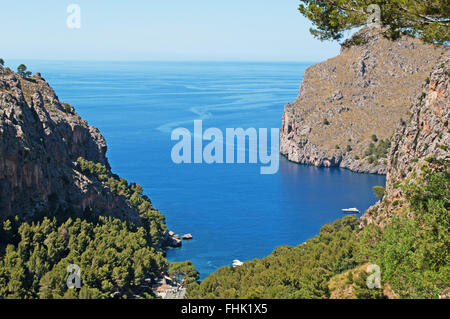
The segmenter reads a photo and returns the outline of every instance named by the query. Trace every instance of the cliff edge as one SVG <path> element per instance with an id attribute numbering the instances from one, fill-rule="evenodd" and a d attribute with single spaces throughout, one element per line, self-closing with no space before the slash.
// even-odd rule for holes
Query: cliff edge
<path id="1" fill-rule="evenodd" d="M 405 36 L 394 42 L 384 37 L 378 28 L 365 28 L 358 32 L 349 40 L 343 44 L 340 55 L 311 67 L 306 70 L 298 97 L 294 103 L 285 106 L 280 137 L 280 152 L 291 161 L 300 163 L 326 167 L 338 166 L 358 172 L 385 174 L 387 170 L 387 158 L 391 138 L 398 123 L 409 118 L 409 108 L 435 65 L 445 51 L 445 47 L 438 47 L 409 36 Z"/>
<path id="2" fill-rule="evenodd" d="M 22 77 L 6 68 L 0 67 L 0 214 L 2 218 L 17 214 L 26 217 L 31 217 L 36 214 L 45 211 L 51 215 L 59 210 L 73 210 L 80 213 L 89 208 L 100 213 L 128 219 L 137 219 L 137 214 L 124 199 L 114 195 L 100 184 L 79 172 L 76 168 L 77 159 L 81 157 L 93 162 L 102 164 L 110 168 L 105 155 L 107 149 L 105 140 L 98 129 L 88 125 L 74 110 L 69 104 L 61 103 L 53 90 L 39 74 L 29 77 Z"/>
<path id="3" fill-rule="evenodd" d="M 450 131 L 449 127 L 450 113 L 450 55 L 448 49 L 445 56 L 439 61 L 431 74 L 430 79 L 423 86 L 416 102 L 410 108 L 411 116 L 407 123 L 400 123 L 397 127 L 392 139 L 392 146 L 389 153 L 385 193 L 382 199 L 361 217 L 364 224 L 373 224 L 383 227 L 394 216 L 405 212 L 409 213 L 408 202 L 405 198 L 405 186 L 410 186 L 416 184 L 423 179 L 424 172 L 428 169 L 434 171 L 441 170 L 448 171 L 448 166 L 450 162 Z"/>
<path id="4" fill-rule="evenodd" d="M 38 220 L 43 217 L 66 216 L 93 218 L 100 216 L 109 216 L 150 228 L 155 249 L 170 246 L 181 246 L 181 241 L 173 236 L 167 229 L 164 216 L 152 206 L 150 199 L 142 193 L 142 187 L 133 183 L 129 184 L 126 180 L 112 173 L 106 156 L 107 146 L 104 138 L 97 128 L 91 126 L 76 113 L 74 107 L 60 101 L 51 87 L 38 73 L 30 77 L 20 76 L 9 69 L 0 66 L 0 221 L 15 215 L 24 220 Z"/>

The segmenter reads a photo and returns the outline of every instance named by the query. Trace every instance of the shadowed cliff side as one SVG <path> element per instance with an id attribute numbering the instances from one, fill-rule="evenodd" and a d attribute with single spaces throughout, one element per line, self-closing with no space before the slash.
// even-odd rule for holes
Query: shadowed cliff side
<path id="1" fill-rule="evenodd" d="M 94 218 L 98 216 L 109 216 L 149 227 L 155 247 L 180 246 L 182 241 L 170 235 L 165 224 L 164 216 L 152 206 L 150 199 L 142 193 L 142 188 L 135 184 L 130 184 L 124 179 L 112 173 L 106 156 L 107 146 L 104 138 L 97 128 L 90 126 L 75 111 L 71 105 L 60 102 L 54 91 L 39 73 L 30 77 L 23 77 L 0 65 L 0 220 L 13 216 L 26 220 L 63 215 L 78 217 Z"/>
<path id="2" fill-rule="evenodd" d="M 77 157 L 82 157 L 93 162 L 102 164 L 110 168 L 105 155 L 107 149 L 105 140 L 98 130 L 79 117 L 69 104 L 61 103 L 53 90 L 39 74 L 28 78 L 19 76 L 6 68 L 0 67 L 0 218 L 15 215 L 30 217 L 43 211 L 52 214 L 57 211 L 70 209 L 80 213 L 89 208 L 96 212 L 126 219 L 137 219 L 138 215 L 122 197 L 115 196 L 102 185 L 82 174 L 76 168 Z"/>

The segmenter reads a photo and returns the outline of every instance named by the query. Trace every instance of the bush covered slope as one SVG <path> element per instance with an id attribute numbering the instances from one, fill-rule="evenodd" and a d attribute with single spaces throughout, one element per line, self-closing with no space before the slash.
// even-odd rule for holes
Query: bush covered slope
<path id="1" fill-rule="evenodd" d="M 413 186 L 406 187 L 406 199 L 411 208 L 393 218 L 384 229 L 373 224 L 360 230 L 360 221 L 352 215 L 322 227 L 319 235 L 296 247 L 279 247 L 270 255 L 263 259 L 250 261 L 237 268 L 223 267 L 199 284 L 190 284 L 188 292 L 188 298 L 328 298 L 332 297 L 377 298 L 395 297 L 414 298 L 438 298 L 450 285 L 450 236 L 448 232 L 450 228 L 450 180 L 449 163 L 436 168 L 424 168 L 424 177 Z M 381 289 L 367 289 L 366 280 L 369 275 L 360 269 L 369 264 L 376 264 L 381 267 L 382 285 Z M 347 294 L 336 294 L 336 290 L 343 290 L 348 285 L 354 292 Z M 345 280 L 339 283 L 339 275 L 346 272 Z M 349 274 L 358 272 L 358 276 Z"/>
<path id="2" fill-rule="evenodd" d="M 173 244 L 162 214 L 154 208 L 149 198 L 143 194 L 142 187 L 112 173 L 106 155 L 106 142 L 98 130 L 88 125 L 75 111 L 73 106 L 60 102 L 54 91 L 39 73 L 33 76 L 17 74 L 0 65 L 0 298 L 69 298 L 152 297 L 151 286 L 163 273 L 168 272 L 168 262 L 163 256 L 165 248 Z M 81 266 L 82 289 L 78 290 L 67 289 L 66 280 L 69 275 L 67 268 L 71 263 Z"/>
<path id="3" fill-rule="evenodd" d="M 279 247 L 269 256 L 263 259 L 250 261 L 238 268 L 224 267 L 208 277 L 200 284 L 191 284 L 187 295 L 192 298 L 395 298 L 431 298 L 448 297 L 450 284 L 450 173 L 449 88 L 450 68 L 449 57 L 445 56 L 435 68 L 418 99 L 412 107 L 409 123 L 400 122 L 393 137 L 388 160 L 387 186 L 383 197 L 378 204 L 367 211 L 360 222 L 356 217 L 349 216 L 323 227 L 319 235 L 296 247 Z M 368 264 L 377 264 L 381 269 L 381 289 L 367 289 L 366 280 L 369 275 L 365 270 Z"/>

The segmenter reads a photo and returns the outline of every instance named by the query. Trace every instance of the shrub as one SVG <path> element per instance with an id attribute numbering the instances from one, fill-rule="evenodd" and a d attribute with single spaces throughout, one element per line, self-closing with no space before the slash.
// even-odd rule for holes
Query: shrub
<path id="1" fill-rule="evenodd" d="M 385 158 L 387 158 L 388 153 L 391 146 L 391 142 L 387 140 L 380 140 L 378 144 L 376 146 L 374 143 L 370 143 L 368 149 L 367 148 L 365 152 L 365 156 L 372 156 L 372 155 L 376 157 L 376 159 Z"/>
<path id="2" fill-rule="evenodd" d="M 385 188 L 381 186 L 374 186 L 373 188 L 374 194 L 375 192 L 376 197 L 381 198 L 383 198 L 385 194 Z"/>
<path id="3" fill-rule="evenodd" d="M 69 113 L 73 113 L 75 110 L 73 106 L 72 106 L 68 103 L 63 103 L 63 107 L 66 112 Z"/>
<path id="4" fill-rule="evenodd" d="M 22 64 L 17 68 L 17 72 L 20 76 L 27 77 L 31 76 L 32 73 L 28 71 L 27 72 L 27 67 L 23 64 Z"/>

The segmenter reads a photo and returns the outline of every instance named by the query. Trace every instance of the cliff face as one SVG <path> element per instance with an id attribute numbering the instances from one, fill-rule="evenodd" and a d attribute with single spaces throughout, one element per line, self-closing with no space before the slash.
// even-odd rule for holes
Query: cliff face
<path id="1" fill-rule="evenodd" d="M 367 28 L 360 31 L 342 47 L 340 55 L 327 61 L 311 66 L 305 73 L 297 100 L 293 103 L 285 106 L 281 131 L 280 152 L 290 160 L 298 163 L 329 167 L 338 166 L 361 172 L 385 174 L 387 169 L 388 140 L 390 140 L 398 123 L 409 118 L 409 109 L 422 85 L 445 50 L 422 42 L 421 40 L 405 36 L 394 42 L 384 38 L 378 29 Z"/>
<path id="2" fill-rule="evenodd" d="M 367 211 L 362 217 L 363 222 L 384 226 L 399 209 L 409 209 L 405 205 L 404 195 L 401 188 L 402 183 L 414 183 L 422 176 L 422 167 L 450 161 L 450 131 L 449 127 L 450 113 L 450 55 L 448 49 L 443 58 L 439 61 L 431 74 L 430 78 L 420 91 L 421 93 L 410 109 L 411 115 L 408 124 L 399 124 L 392 139 L 392 146 L 389 154 L 385 196 L 381 201 Z"/>
<path id="3" fill-rule="evenodd" d="M 61 103 L 48 83 L 38 74 L 28 78 L 22 77 L 0 66 L 0 219 L 12 215 L 19 215 L 26 218 L 38 213 L 53 214 L 60 210 L 68 210 L 82 214 L 87 208 L 95 213 L 133 220 L 138 218 L 138 213 L 130 205 L 125 197 L 113 194 L 105 185 L 82 174 L 76 167 L 77 158 L 82 157 L 90 161 L 102 164 L 110 168 L 105 154 L 107 149 L 105 140 L 97 129 L 89 125 L 75 113 L 74 108 L 65 103 Z"/>

